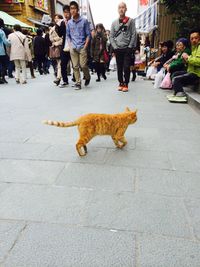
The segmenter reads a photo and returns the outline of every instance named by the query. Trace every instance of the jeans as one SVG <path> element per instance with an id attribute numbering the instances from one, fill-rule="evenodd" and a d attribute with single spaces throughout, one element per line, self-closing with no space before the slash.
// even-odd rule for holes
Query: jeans
<path id="1" fill-rule="evenodd" d="M 3 78 L 4 80 L 5 76 L 7 67 L 7 60 L 6 55 L 4 56 L 5 55 L 1 56 L 0 57 L 0 66 L 1 64 L 0 73 L 0 78 Z"/>

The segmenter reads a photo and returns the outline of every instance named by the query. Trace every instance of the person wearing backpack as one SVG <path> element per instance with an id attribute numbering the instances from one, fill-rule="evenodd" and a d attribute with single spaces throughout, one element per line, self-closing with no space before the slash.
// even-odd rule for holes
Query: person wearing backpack
<path id="1" fill-rule="evenodd" d="M 137 36 L 136 31 L 135 22 L 133 19 L 126 16 L 127 7 L 125 3 L 123 2 L 119 4 L 118 8 L 119 18 L 112 23 L 110 35 L 110 42 L 116 56 L 117 68 L 117 72 L 119 84 L 118 90 L 120 91 L 127 92 L 128 90 L 128 86 L 130 78 L 130 69 L 132 57 L 133 50 L 136 46 Z"/>

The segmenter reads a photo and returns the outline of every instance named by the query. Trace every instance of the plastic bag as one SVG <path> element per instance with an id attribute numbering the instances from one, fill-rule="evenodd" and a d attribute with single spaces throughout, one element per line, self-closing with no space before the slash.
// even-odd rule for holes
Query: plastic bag
<path id="1" fill-rule="evenodd" d="M 116 58 L 117 57 L 113 56 L 110 62 L 109 68 L 110 70 L 115 71 L 117 69 Z"/>
<path id="2" fill-rule="evenodd" d="M 171 89 L 172 87 L 172 83 L 169 71 L 165 76 L 160 86 L 161 88 L 166 89 Z"/>
<path id="3" fill-rule="evenodd" d="M 155 79 L 154 88 L 157 89 L 155 88 L 160 88 L 163 78 L 164 80 L 165 74 L 165 69 L 163 68 L 156 74 Z"/>
<path id="4" fill-rule="evenodd" d="M 154 79 L 154 78 L 157 73 L 157 68 L 152 66 L 150 66 L 147 71 L 146 76 L 148 79 Z"/>

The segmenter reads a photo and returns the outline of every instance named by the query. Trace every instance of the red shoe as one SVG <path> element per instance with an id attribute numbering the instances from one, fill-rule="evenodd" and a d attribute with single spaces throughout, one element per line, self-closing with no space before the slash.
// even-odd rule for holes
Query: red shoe
<path id="1" fill-rule="evenodd" d="M 128 85 L 124 85 L 122 89 L 123 92 L 128 92 Z"/>
<path id="2" fill-rule="evenodd" d="M 120 83 L 118 87 L 118 91 L 123 91 L 124 85 Z"/>

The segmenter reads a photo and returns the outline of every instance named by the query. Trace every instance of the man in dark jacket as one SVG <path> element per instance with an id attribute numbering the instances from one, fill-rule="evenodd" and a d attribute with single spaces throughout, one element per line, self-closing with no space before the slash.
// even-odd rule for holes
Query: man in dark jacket
<path id="1" fill-rule="evenodd" d="M 63 37 L 63 41 L 61 53 L 61 73 L 63 81 L 60 85 L 61 88 L 65 87 L 68 85 L 67 68 L 68 63 L 70 60 L 70 53 L 68 47 L 67 49 L 66 41 L 67 43 L 66 36 L 66 28 L 67 24 L 71 17 L 69 5 L 64 5 L 63 8 L 63 12 L 64 20 L 60 21 L 57 25 L 57 32 L 60 37 Z"/>
<path id="2" fill-rule="evenodd" d="M 33 45 L 35 60 L 37 64 L 39 73 L 42 75 L 43 73 L 46 74 L 45 67 L 44 68 L 45 63 L 47 50 L 46 45 L 45 39 L 42 37 L 43 33 L 43 30 L 39 28 L 37 31 L 37 36 L 34 38 Z"/>
<path id="3" fill-rule="evenodd" d="M 116 55 L 117 69 L 119 85 L 118 90 L 120 91 L 127 92 L 128 90 L 128 86 L 130 78 L 130 69 L 132 57 L 131 56 L 133 52 L 133 48 L 135 48 L 137 39 L 136 33 L 135 22 L 134 20 L 130 18 L 125 16 L 127 9 L 127 5 L 123 2 L 118 5 L 119 18 L 112 23 L 110 35 L 110 41 Z"/>

